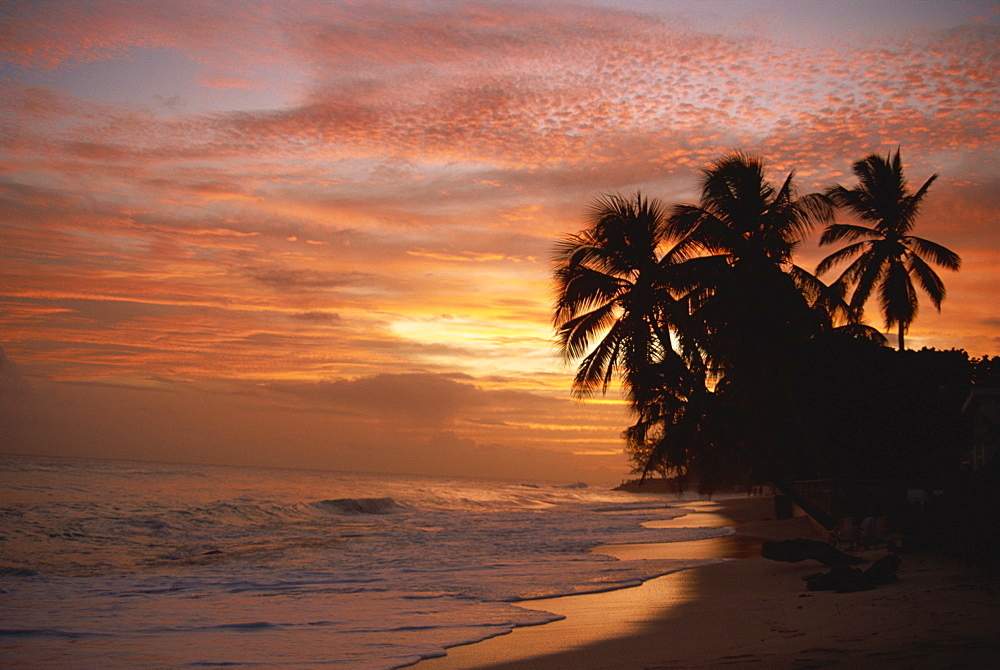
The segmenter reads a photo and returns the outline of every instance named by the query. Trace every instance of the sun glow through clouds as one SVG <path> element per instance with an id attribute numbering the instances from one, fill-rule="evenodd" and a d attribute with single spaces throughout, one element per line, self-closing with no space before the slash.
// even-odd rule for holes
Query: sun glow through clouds
<path id="1" fill-rule="evenodd" d="M 940 316 L 925 304 L 909 335 L 912 346 L 963 347 L 975 356 L 999 354 L 995 289 L 998 264 L 998 15 L 993 2 L 884 2 L 872 18 L 834 3 L 743 0 L 728 2 L 353 2 L 57 2 L 5 4 L 0 11 L 0 156 L 0 346 L 0 381 L 18 390 L 16 414 L 4 418 L 3 450 L 254 462 L 355 469 L 382 468 L 386 462 L 433 470 L 434 453 L 516 454 L 527 475 L 617 480 L 625 467 L 619 435 L 628 418 L 617 392 L 580 403 L 569 394 L 574 370 L 556 357 L 551 322 L 553 242 L 585 226 L 589 201 L 600 193 L 641 191 L 669 202 L 694 200 L 697 169 L 734 147 L 762 155 L 777 179 L 793 169 L 803 191 L 849 180 L 851 161 L 901 146 L 912 182 L 940 172 L 921 215 L 921 232 L 963 255 L 962 272 L 945 278 L 949 293 Z M 147 420 L 123 431 L 114 406 L 129 408 Z M 822 252 L 804 244 L 800 263 L 813 268 Z M 197 446 L 197 434 L 212 436 L 210 450 Z M 243 430 L 247 416 L 258 418 L 256 431 Z M 189 412 L 189 426 L 170 423 Z"/>

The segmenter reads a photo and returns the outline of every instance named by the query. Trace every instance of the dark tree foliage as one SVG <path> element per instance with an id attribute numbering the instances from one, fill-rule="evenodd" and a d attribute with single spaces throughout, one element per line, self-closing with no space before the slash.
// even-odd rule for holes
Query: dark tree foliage
<path id="1" fill-rule="evenodd" d="M 973 367 L 973 383 L 978 386 L 994 388 L 1000 388 L 1000 357 L 993 357 L 986 356 L 976 359 L 972 359 L 971 363 Z"/>
<path id="2" fill-rule="evenodd" d="M 996 568 L 1000 563 L 1000 504 L 1000 461 L 995 459 L 980 470 L 960 473 L 924 508 L 912 511 L 903 529 L 911 539 L 914 548 L 930 548 L 957 556 L 970 563 Z"/>
<path id="3" fill-rule="evenodd" d="M 968 439 L 966 424 L 961 414 L 962 405 L 968 395 L 972 377 L 972 365 L 966 353 L 959 350 L 940 351 L 931 349 L 896 351 L 860 340 L 847 338 L 829 338 L 813 342 L 809 363 L 803 369 L 798 380 L 798 393 L 807 409 L 807 422 L 818 439 L 828 467 L 827 472 L 799 472 L 803 478 L 822 475 L 848 479 L 876 479 L 901 481 L 910 486 L 938 488 L 958 473 L 961 449 Z"/>
<path id="4" fill-rule="evenodd" d="M 770 480 L 789 493 L 788 480 L 832 477 L 905 481 L 908 485 L 937 486 L 956 473 L 966 429 L 959 411 L 972 383 L 995 383 L 998 359 L 971 360 L 964 351 L 904 350 L 902 334 L 916 315 L 913 278 L 939 308 L 945 286 L 923 259 L 958 270 L 958 255 L 911 232 L 933 177 L 913 194 L 907 189 L 898 152 L 888 160 L 873 156 L 854 164 L 859 186 L 799 195 L 791 173 L 771 184 L 761 159 L 735 151 L 702 170 L 700 201 L 671 207 L 641 196 L 608 195 L 594 201 L 589 228 L 564 238 L 555 251 L 557 344 L 567 359 L 580 361 L 573 389 L 580 395 L 607 391 L 613 380 L 620 380 L 636 421 L 623 434 L 637 471 L 697 480 L 703 490 Z M 854 242 L 825 260 L 820 270 L 855 257 L 843 275 L 830 286 L 794 263 L 793 254 L 815 225 L 826 225 L 823 242 Z M 888 325 L 900 328 L 900 351 L 892 351 L 878 331 L 860 322 L 862 307 L 873 291 L 880 291 Z M 833 221 L 836 207 L 844 208 L 866 225 L 840 224 Z"/>

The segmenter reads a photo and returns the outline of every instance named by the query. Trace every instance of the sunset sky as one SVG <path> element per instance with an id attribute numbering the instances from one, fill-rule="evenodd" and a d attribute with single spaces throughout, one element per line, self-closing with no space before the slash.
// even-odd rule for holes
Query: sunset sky
<path id="1" fill-rule="evenodd" d="M 972 356 L 1000 355 L 1000 95 L 1000 3 L 966 0 L 451 2 L 276 0 L 272 2 L 50 1 L 0 3 L 0 451 L 48 454 L 609 482 L 628 473 L 619 434 L 629 420 L 616 394 L 581 404 L 569 394 L 573 370 L 554 353 L 550 251 L 558 236 L 584 228 L 589 201 L 603 193 L 641 191 L 669 203 L 695 201 L 698 169 L 734 147 L 761 155 L 778 181 L 793 169 L 802 192 L 853 182 L 851 162 L 900 147 L 912 187 L 938 172 L 916 233 L 950 247 L 964 258 L 960 273 L 941 272 L 949 291 L 941 315 L 924 299 L 907 346 L 964 347 Z M 797 259 L 810 270 L 830 250 L 806 244 Z M 883 325 L 873 306 L 867 321 Z"/>

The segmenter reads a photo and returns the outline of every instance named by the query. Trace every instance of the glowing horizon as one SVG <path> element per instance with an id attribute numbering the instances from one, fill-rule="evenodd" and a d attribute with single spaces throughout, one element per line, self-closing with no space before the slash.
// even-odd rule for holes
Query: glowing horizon
<path id="1" fill-rule="evenodd" d="M 0 268 L 1 379 L 19 404 L 1 449 L 69 454 L 134 453 L 150 458 L 205 456 L 190 440 L 209 435 L 219 461 L 378 470 L 408 464 L 414 472 L 475 472 L 474 455 L 500 475 L 609 481 L 627 473 L 619 436 L 628 419 L 620 402 L 577 403 L 569 396 L 573 370 L 557 358 L 551 339 L 550 249 L 560 235 L 582 229 L 591 198 L 609 191 L 641 191 L 668 203 L 696 201 L 697 170 L 734 147 L 762 155 L 775 181 L 793 169 L 801 192 L 852 181 L 850 163 L 870 153 L 901 149 L 911 186 L 938 172 L 916 233 L 952 248 L 964 258 L 961 273 L 941 273 L 949 292 L 939 316 L 925 299 L 907 337 L 909 347 L 965 348 L 972 356 L 1000 355 L 995 280 L 1000 262 L 997 45 L 1000 16 L 996 2 L 882 2 L 877 13 L 814 1 L 674 2 L 259 2 L 237 5 L 210 0 L 156 3 L 112 1 L 11 3 L 0 9 L 3 264 Z M 809 244 L 796 257 L 811 268 L 829 249 Z"/>

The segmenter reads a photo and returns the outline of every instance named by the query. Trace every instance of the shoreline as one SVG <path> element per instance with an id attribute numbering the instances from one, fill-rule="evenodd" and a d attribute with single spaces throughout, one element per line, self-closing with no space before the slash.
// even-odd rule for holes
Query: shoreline
<path id="1" fill-rule="evenodd" d="M 816 562 L 780 563 L 759 557 L 762 541 L 819 537 L 806 516 L 775 521 L 772 497 L 681 504 L 696 511 L 683 517 L 646 524 L 655 527 L 736 526 L 734 535 L 687 542 L 602 546 L 593 550 L 625 560 L 648 558 L 702 558 L 722 561 L 664 575 L 632 588 L 517 603 L 522 607 L 552 612 L 565 618 L 542 626 L 516 628 L 509 634 L 446 650 L 448 655 L 417 662 L 416 670 L 500 669 L 506 670 L 690 668 L 754 665 L 761 667 L 856 667 L 904 668 L 989 667 L 1000 662 L 1000 580 L 955 561 L 930 554 L 904 554 L 897 582 L 857 593 L 808 592 L 802 577 L 828 569 Z M 871 561 L 886 553 L 875 549 L 857 554 Z"/>

